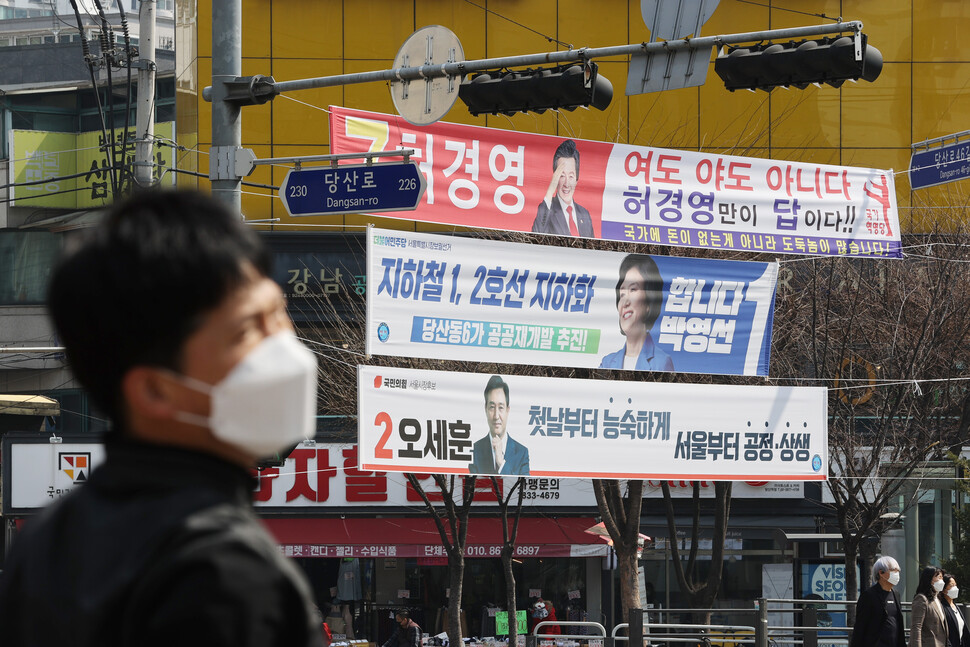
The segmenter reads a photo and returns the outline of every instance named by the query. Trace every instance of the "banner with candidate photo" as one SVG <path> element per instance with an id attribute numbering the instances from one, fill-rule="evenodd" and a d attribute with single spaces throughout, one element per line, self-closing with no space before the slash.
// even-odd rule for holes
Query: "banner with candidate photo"
<path id="1" fill-rule="evenodd" d="M 827 411 L 826 389 L 819 387 L 738 386 L 571 379 L 482 374 L 368 366 L 358 366 L 358 469 L 409 473 L 668 480 L 799 481 L 825 480 L 828 468 L 826 427 Z"/>
<path id="2" fill-rule="evenodd" d="M 646 255 L 505 242 L 369 228 L 367 236 L 367 314 L 366 349 L 368 354 L 537 365 L 739 375 L 768 375 L 772 321 L 779 264 Z"/>
<path id="3" fill-rule="evenodd" d="M 330 127 L 331 152 L 341 154 L 411 149 L 427 181 L 427 189 L 416 210 L 385 215 L 422 222 L 685 247 L 810 255 L 902 258 L 893 171 L 608 143 L 448 123 L 415 126 L 396 116 L 331 106 Z"/>

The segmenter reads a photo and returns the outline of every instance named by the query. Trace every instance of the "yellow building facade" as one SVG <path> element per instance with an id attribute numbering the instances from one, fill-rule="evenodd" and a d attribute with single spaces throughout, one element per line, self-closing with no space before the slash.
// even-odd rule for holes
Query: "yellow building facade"
<path id="1" fill-rule="evenodd" d="M 839 18 L 863 21 L 870 44 L 882 51 L 884 68 L 876 82 L 848 82 L 840 88 L 777 89 L 771 92 L 727 92 L 711 66 L 705 86 L 627 97 L 623 95 L 628 65 L 625 59 L 598 60 L 601 74 L 613 81 L 614 99 L 607 110 L 472 117 L 459 100 L 445 117 L 445 121 L 585 139 L 801 161 L 895 170 L 902 231 L 920 233 L 962 218 L 969 181 L 961 181 L 912 192 L 907 173 L 913 143 L 970 129 L 970 6 L 964 0 L 765 0 L 761 2 L 722 0 L 700 35 L 729 34 L 827 23 Z M 281 81 L 389 69 L 400 46 L 417 28 L 440 23 L 457 34 L 468 60 L 586 47 L 603 47 L 651 40 L 635 0 L 243 0 L 242 75 L 265 74 Z M 242 143 L 260 158 L 329 154 L 327 106 L 338 105 L 394 114 L 389 86 L 370 83 L 288 93 L 264 105 L 242 108 Z M 211 105 L 202 99 L 201 89 L 211 84 L 211 2 L 178 0 L 177 37 L 178 140 L 187 150 L 181 153 L 179 167 L 206 173 L 211 135 Z M 356 229 L 368 221 L 396 228 L 416 226 L 408 221 L 356 216 L 290 218 L 272 186 L 279 186 L 288 168 L 262 166 L 245 181 L 262 186 L 243 186 L 242 207 L 247 220 L 278 218 L 280 228 L 290 230 L 324 225 Z"/>

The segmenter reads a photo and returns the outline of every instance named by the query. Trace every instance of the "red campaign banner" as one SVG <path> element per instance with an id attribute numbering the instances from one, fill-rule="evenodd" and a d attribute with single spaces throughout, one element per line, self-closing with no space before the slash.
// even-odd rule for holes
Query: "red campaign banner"
<path id="1" fill-rule="evenodd" d="M 427 180 L 427 191 L 415 209 L 386 216 L 437 224 L 686 247 L 809 255 L 902 258 L 893 171 L 616 144 L 440 122 L 427 126 L 415 126 L 396 116 L 331 106 L 330 147 L 335 155 L 413 149 L 412 157 Z"/>
<path id="2" fill-rule="evenodd" d="M 573 142 L 567 161 L 562 162 L 563 192 L 569 195 L 575 205 L 578 233 L 585 237 L 600 238 L 602 234 L 601 214 L 607 167 L 612 144 L 440 122 L 431 129 L 413 126 L 399 117 L 331 106 L 330 139 L 334 153 L 381 151 L 408 148 L 417 151 L 412 156 L 427 179 L 427 191 L 419 208 L 421 221 L 480 228 L 569 235 L 569 231 L 559 231 L 548 206 L 544 205 L 548 191 L 550 205 L 557 193 L 558 183 L 553 181 L 556 171 L 552 164 L 558 148 L 566 141 Z M 415 212 L 404 212 L 396 216 L 411 218 Z M 577 170 L 573 149 L 580 160 Z"/>

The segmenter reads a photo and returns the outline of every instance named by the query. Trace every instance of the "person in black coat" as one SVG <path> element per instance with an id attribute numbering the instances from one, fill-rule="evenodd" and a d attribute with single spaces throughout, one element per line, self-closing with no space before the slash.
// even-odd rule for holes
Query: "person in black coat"
<path id="1" fill-rule="evenodd" d="M 850 647 L 905 647 L 905 627 L 899 597 L 894 588 L 899 581 L 899 566 L 896 560 L 888 556 L 882 556 L 872 567 L 872 578 L 876 583 L 860 595 L 856 609 L 856 617 L 850 641 Z"/>
<path id="2" fill-rule="evenodd" d="M 411 619 L 408 610 L 403 609 L 395 613 L 395 621 L 398 626 L 391 636 L 381 647 L 421 647 L 421 627 Z"/>

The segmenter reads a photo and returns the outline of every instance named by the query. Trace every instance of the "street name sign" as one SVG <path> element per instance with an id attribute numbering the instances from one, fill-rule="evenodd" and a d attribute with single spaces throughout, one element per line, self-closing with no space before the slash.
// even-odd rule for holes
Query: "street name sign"
<path id="1" fill-rule="evenodd" d="M 279 194 L 290 216 L 334 215 L 341 214 L 401 211 L 415 209 L 426 189 L 428 183 L 415 162 L 347 165 L 290 170 L 284 179 Z"/>
<path id="2" fill-rule="evenodd" d="M 913 152 L 910 163 L 909 177 L 912 189 L 924 188 L 963 179 L 970 177 L 970 139 L 942 146 Z"/>

